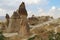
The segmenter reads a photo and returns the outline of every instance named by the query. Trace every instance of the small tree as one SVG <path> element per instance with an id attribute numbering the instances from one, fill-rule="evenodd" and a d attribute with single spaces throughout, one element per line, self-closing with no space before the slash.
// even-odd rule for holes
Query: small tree
<path id="1" fill-rule="evenodd" d="M 5 40 L 5 38 L 3 34 L 2 33 L 1 31 L 0 34 L 0 40 Z"/>
<path id="2" fill-rule="evenodd" d="M 60 40 L 60 33 L 57 33 L 56 36 L 56 40 Z"/>
<path id="3" fill-rule="evenodd" d="M 56 33 L 56 35 L 54 32 L 50 32 L 49 37 L 48 36 L 49 40 L 60 40 L 60 33 Z"/>
<path id="4" fill-rule="evenodd" d="M 56 40 L 54 39 L 55 37 L 55 36 L 54 32 L 49 32 L 49 37 L 48 35 L 49 40 Z"/>

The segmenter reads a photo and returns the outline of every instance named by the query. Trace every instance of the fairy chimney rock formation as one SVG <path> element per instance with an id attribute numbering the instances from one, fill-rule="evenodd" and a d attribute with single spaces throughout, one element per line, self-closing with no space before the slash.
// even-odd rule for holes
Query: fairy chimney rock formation
<path id="1" fill-rule="evenodd" d="M 9 25 L 8 32 L 18 32 L 20 27 L 20 17 L 16 11 L 15 10 L 12 16 L 11 16 Z"/>
<path id="2" fill-rule="evenodd" d="M 6 25 L 8 28 L 9 22 L 9 20 L 10 18 L 8 14 L 7 13 L 5 17 L 6 19 Z"/>
<path id="3" fill-rule="evenodd" d="M 23 1 L 19 7 L 18 12 L 20 15 L 21 20 L 20 23 L 20 28 L 19 33 L 22 38 L 24 37 L 24 38 L 29 36 L 29 27 L 28 23 L 27 18 L 28 15 L 25 7 L 25 3 Z"/>
<path id="4" fill-rule="evenodd" d="M 20 37 L 23 38 L 24 38 L 28 37 L 30 33 L 28 32 L 30 32 L 28 23 L 27 18 L 28 14 L 27 16 L 27 12 L 25 6 L 25 4 L 26 3 L 22 2 L 17 11 L 14 12 L 11 18 L 9 28 L 11 33 L 12 32 L 18 32 Z"/>

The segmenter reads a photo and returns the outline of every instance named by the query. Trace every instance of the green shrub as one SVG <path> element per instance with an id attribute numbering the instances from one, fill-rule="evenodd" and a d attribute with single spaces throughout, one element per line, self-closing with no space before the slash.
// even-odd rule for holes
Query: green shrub
<path id="1" fill-rule="evenodd" d="M 1 31 L 0 34 L 0 40 L 5 40 L 5 38 L 3 34 L 2 33 Z"/>

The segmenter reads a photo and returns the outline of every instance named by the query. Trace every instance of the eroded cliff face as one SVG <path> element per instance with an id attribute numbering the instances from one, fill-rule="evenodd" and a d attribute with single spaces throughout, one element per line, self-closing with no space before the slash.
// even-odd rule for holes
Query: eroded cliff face
<path id="1" fill-rule="evenodd" d="M 17 11 L 15 11 L 11 17 L 9 25 L 8 32 L 14 33 L 12 32 L 18 32 L 20 37 L 23 38 L 28 37 L 29 36 L 29 32 L 30 32 L 28 23 L 27 18 L 28 14 L 27 16 L 27 12 L 25 6 L 25 4 L 26 3 L 22 2 Z"/>

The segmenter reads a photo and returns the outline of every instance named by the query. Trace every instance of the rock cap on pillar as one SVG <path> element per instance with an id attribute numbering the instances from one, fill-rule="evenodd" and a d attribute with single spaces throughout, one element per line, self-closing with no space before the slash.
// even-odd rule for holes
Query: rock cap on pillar
<path id="1" fill-rule="evenodd" d="M 5 18 L 8 19 L 10 18 L 8 14 L 6 14 Z"/>
<path id="2" fill-rule="evenodd" d="M 25 3 L 23 1 L 19 7 L 18 12 L 20 15 L 28 16 L 25 6 Z"/>

